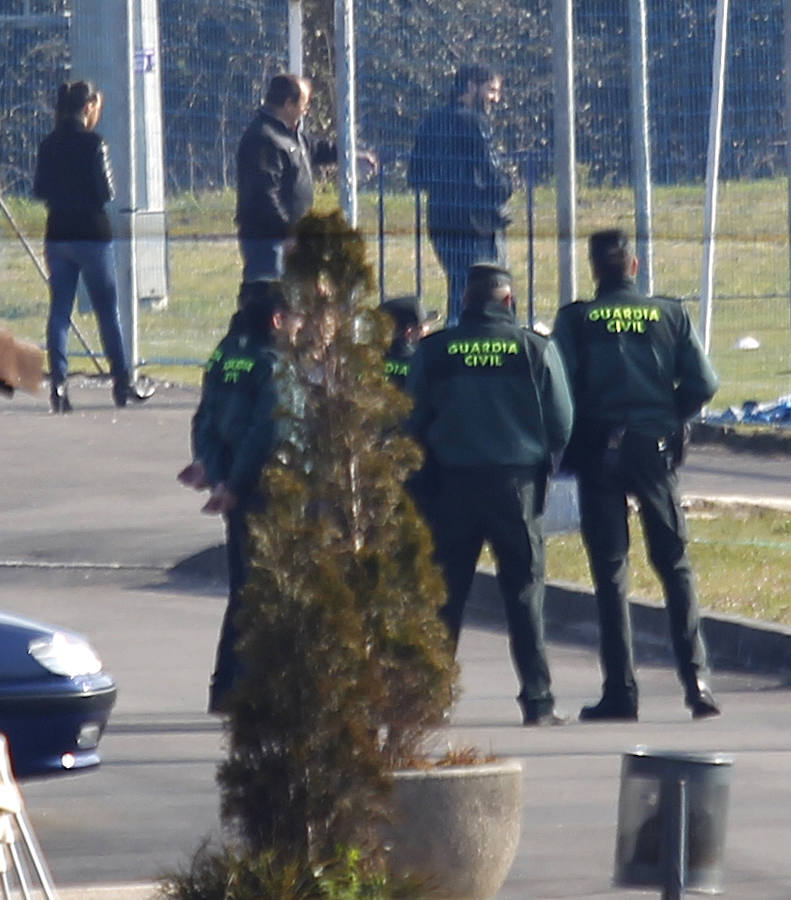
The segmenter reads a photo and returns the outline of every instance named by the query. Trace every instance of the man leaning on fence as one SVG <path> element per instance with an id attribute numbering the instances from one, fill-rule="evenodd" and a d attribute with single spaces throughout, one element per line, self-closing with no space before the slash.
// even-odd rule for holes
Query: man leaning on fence
<path id="1" fill-rule="evenodd" d="M 695 719 L 720 713 L 708 684 L 707 656 L 702 637 L 694 577 L 687 551 L 687 534 L 676 469 L 681 460 L 686 424 L 715 393 L 718 382 L 681 302 L 675 299 L 643 296 L 634 283 L 638 263 L 624 231 L 613 229 L 595 233 L 589 239 L 589 259 L 597 288 L 593 301 L 569 303 L 558 311 L 553 334 L 567 367 L 575 398 L 575 425 L 564 463 L 578 477 L 582 535 L 588 552 L 599 612 L 601 663 L 604 679 L 602 700 L 581 710 L 580 720 L 635 720 L 638 714 L 638 692 L 634 670 L 628 600 L 628 548 L 627 494 L 637 498 L 651 562 L 662 582 L 670 623 L 670 633 L 687 705 Z"/>
<path id="2" fill-rule="evenodd" d="M 427 192 L 429 234 L 435 251 L 448 279 L 448 325 L 455 325 L 461 316 L 463 295 L 469 266 L 478 261 L 490 261 L 506 265 L 505 230 L 510 221 L 506 205 L 512 193 L 512 180 L 494 149 L 489 114 L 492 106 L 501 100 L 502 77 L 487 67 L 479 65 L 463 65 L 458 69 L 447 104 L 432 110 L 420 125 L 409 162 L 408 181 L 413 190 Z"/>

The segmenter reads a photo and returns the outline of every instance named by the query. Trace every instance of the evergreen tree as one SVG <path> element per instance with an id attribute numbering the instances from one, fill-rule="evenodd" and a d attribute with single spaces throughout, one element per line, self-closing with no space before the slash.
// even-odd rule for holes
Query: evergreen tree
<path id="1" fill-rule="evenodd" d="M 252 571 L 245 589 L 241 646 L 246 671 L 235 694 L 228 727 L 229 756 L 219 771 L 224 819 L 236 825 L 251 852 L 274 848 L 307 862 L 332 852 L 338 844 L 367 850 L 375 847 L 375 822 L 387 811 L 388 771 L 415 758 L 452 699 L 456 676 L 452 647 L 436 612 L 446 598 L 442 576 L 433 563 L 429 533 L 403 488 L 405 477 L 420 464 L 420 451 L 399 429 L 410 403 L 384 376 L 383 359 L 392 325 L 370 302 L 373 280 L 362 237 L 337 211 L 328 215 L 309 214 L 298 224 L 296 249 L 289 258 L 286 281 L 304 323 L 284 356 L 281 377 L 285 439 L 281 450 L 262 476 L 268 507 L 251 517 Z"/>

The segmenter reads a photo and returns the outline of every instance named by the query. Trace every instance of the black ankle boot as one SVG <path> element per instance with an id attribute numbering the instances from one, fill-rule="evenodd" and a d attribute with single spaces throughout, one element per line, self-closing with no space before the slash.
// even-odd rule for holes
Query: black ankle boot
<path id="1" fill-rule="evenodd" d="M 694 688 L 687 693 L 686 704 L 690 709 L 693 718 L 698 719 L 719 716 L 721 711 L 708 685 L 704 682 L 697 682 Z"/>
<path id="2" fill-rule="evenodd" d="M 51 405 L 51 412 L 57 414 L 63 414 L 72 412 L 72 407 L 68 397 L 67 386 L 65 382 L 51 385 L 50 403 Z"/>
<path id="3" fill-rule="evenodd" d="M 580 710 L 579 719 L 583 721 L 636 721 L 638 717 L 638 709 L 636 699 L 629 697 L 618 697 L 605 694 L 597 704 L 585 706 Z"/>

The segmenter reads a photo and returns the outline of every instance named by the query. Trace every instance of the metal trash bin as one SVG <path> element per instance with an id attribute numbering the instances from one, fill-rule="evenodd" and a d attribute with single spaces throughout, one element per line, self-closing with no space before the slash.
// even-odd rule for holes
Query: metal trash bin
<path id="1" fill-rule="evenodd" d="M 684 890 L 713 894 L 721 892 L 723 861 L 732 758 L 719 753 L 654 752 L 639 746 L 634 752 L 623 754 L 616 843 L 614 882 L 620 886 L 656 887 L 665 888 L 664 897 L 682 896 Z"/>

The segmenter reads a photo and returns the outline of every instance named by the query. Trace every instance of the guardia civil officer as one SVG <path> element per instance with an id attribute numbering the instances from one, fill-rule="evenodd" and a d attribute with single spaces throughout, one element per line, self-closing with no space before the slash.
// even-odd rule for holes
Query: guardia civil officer
<path id="1" fill-rule="evenodd" d="M 212 492 L 201 512 L 223 515 L 226 523 L 229 597 L 218 644 L 215 670 L 211 681 L 209 712 L 222 712 L 239 669 L 235 648 L 239 635 L 235 620 L 241 606 L 241 594 L 248 575 L 247 516 L 252 510 L 263 508 L 258 482 L 263 468 L 276 449 L 279 439 L 277 367 L 279 338 L 285 339 L 289 304 L 278 282 L 255 281 L 242 284 L 239 295 L 239 309 L 232 319 L 227 333 L 210 357 L 206 365 L 200 402 L 192 421 L 193 462 L 178 475 L 183 484 Z"/>
<path id="2" fill-rule="evenodd" d="M 387 300 L 380 306 L 393 320 L 393 338 L 385 356 L 385 375 L 399 388 L 404 389 L 412 358 L 419 342 L 425 333 L 427 317 L 419 298 L 414 295 L 400 295 Z"/>
<path id="3" fill-rule="evenodd" d="M 701 633 L 695 583 L 687 551 L 687 531 L 681 503 L 676 469 L 681 460 L 686 424 L 714 394 L 719 384 L 682 303 L 675 299 L 642 296 L 633 282 L 638 263 L 624 231 L 613 229 L 594 233 L 589 240 L 589 258 L 597 288 L 593 301 L 572 303 L 559 309 L 553 335 L 564 358 L 574 394 L 576 414 L 573 437 L 566 454 L 567 467 L 578 476 L 582 534 L 587 550 L 598 603 L 603 694 L 598 704 L 582 707 L 581 720 L 635 720 L 638 715 L 638 691 L 635 677 L 627 593 L 629 536 L 627 520 L 627 494 L 638 499 L 650 560 L 663 585 L 678 672 L 692 717 L 699 718 L 720 714 L 709 687 L 706 651 Z"/>
<path id="4" fill-rule="evenodd" d="M 465 606 L 483 541 L 489 541 L 496 557 L 498 582 L 505 602 L 512 657 L 521 685 L 518 698 L 526 725 L 559 724 L 566 720 L 555 712 L 543 633 L 544 555 L 542 518 L 551 454 L 565 446 L 571 432 L 572 404 L 563 365 L 553 344 L 545 338 L 521 328 L 515 323 L 511 275 L 493 263 L 470 266 L 459 325 L 424 337 L 415 353 L 406 384 L 415 401 L 410 427 L 438 463 L 438 494 L 431 520 L 437 558 L 443 568 L 448 587 L 448 600 L 441 613 L 454 641 L 458 640 Z"/>

